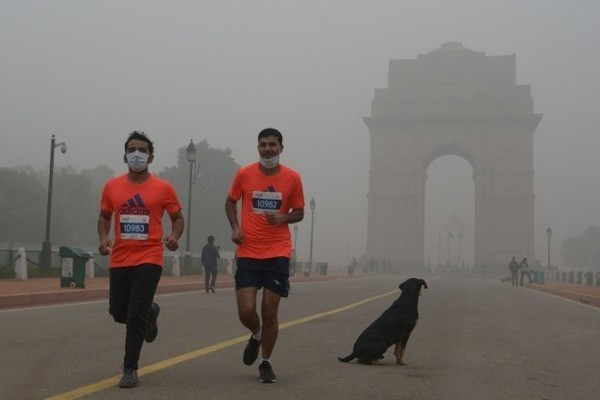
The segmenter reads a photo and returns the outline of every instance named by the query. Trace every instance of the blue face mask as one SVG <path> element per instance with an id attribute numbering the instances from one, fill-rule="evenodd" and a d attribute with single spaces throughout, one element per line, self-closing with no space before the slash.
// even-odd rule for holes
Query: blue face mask
<path id="1" fill-rule="evenodd" d="M 264 158 L 260 157 L 259 160 L 260 165 L 261 165 L 265 168 L 270 169 L 274 168 L 278 165 L 279 161 L 279 155 L 277 155 L 270 158 Z"/>
<path id="2" fill-rule="evenodd" d="M 145 153 L 143 153 L 138 150 L 134 152 L 130 153 L 126 153 L 127 163 L 130 169 L 135 172 L 141 172 L 147 168 L 149 155 Z"/>

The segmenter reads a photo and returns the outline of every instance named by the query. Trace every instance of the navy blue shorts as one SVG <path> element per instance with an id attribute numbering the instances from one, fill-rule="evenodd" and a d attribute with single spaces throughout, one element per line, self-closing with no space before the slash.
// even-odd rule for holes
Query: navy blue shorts
<path id="1" fill-rule="evenodd" d="M 258 289 L 265 288 L 277 294 L 282 297 L 288 297 L 289 291 L 289 271 L 290 259 L 287 257 L 278 257 L 266 259 L 257 259 L 241 257 L 237 259 L 237 267 L 235 275 L 235 290 L 247 287 L 257 287 Z"/>

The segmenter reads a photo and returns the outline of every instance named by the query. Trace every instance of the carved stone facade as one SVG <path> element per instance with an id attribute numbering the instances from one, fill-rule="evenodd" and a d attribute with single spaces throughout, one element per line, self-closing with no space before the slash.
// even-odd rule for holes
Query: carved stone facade
<path id="1" fill-rule="evenodd" d="M 371 134 L 368 210 L 367 256 L 393 260 L 403 266 L 422 266 L 424 262 L 425 185 L 427 168 L 436 159 L 445 155 L 455 155 L 463 158 L 472 165 L 475 191 L 474 261 L 476 266 L 505 265 L 515 254 L 534 259 L 533 134 L 541 119 L 542 114 L 535 114 L 529 85 L 516 85 L 515 55 L 491 56 L 465 48 L 459 43 L 446 43 L 436 50 L 409 60 L 390 60 L 388 87 L 375 90 L 370 117 L 363 118 Z"/>

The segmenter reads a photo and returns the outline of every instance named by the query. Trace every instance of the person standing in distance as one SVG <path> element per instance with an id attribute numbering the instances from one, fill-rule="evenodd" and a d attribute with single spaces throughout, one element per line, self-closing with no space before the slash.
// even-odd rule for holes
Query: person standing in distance
<path id="1" fill-rule="evenodd" d="M 509 269 L 511 273 L 511 278 L 512 286 L 519 286 L 518 276 L 519 270 L 519 265 L 517 262 L 515 257 L 513 255 L 512 259 L 509 264 Z"/>
<path id="2" fill-rule="evenodd" d="M 181 212 L 182 208 L 171 184 L 149 173 L 148 168 L 154 157 L 154 149 L 152 141 L 142 132 L 133 131 L 128 137 L 125 143 L 125 151 L 124 160 L 129 169 L 127 173 L 107 181 L 103 189 L 98 223 L 99 251 L 101 255 L 110 255 L 109 282 L 109 311 L 115 322 L 126 324 L 125 353 L 119 387 L 128 388 L 138 386 L 137 368 L 143 341 L 152 342 L 158 334 L 157 320 L 160 308 L 153 300 L 162 272 L 163 256 L 163 246 L 172 251 L 178 250 L 178 241 L 184 229 L 184 220 Z M 169 214 L 171 221 L 171 232 L 163 238 L 162 218 L 165 211 Z M 114 218 L 114 245 L 112 245 L 109 235 L 113 218 Z"/>
<path id="3" fill-rule="evenodd" d="M 202 251 L 201 258 L 201 262 L 204 268 L 205 274 L 205 287 L 206 293 L 210 292 L 215 293 L 215 287 L 216 279 L 218 271 L 218 259 L 220 258 L 219 249 L 218 247 L 214 245 L 214 236 L 210 235 L 207 239 L 207 243 L 203 246 Z"/>
<path id="4" fill-rule="evenodd" d="M 278 335 L 278 310 L 281 297 L 287 297 L 289 292 L 289 276 L 290 256 L 292 248 L 291 236 L 288 224 L 299 222 L 303 219 L 305 202 L 301 177 L 297 172 L 279 163 L 279 156 L 283 150 L 282 135 L 277 129 L 267 128 L 258 133 L 258 144 L 259 162 L 242 167 L 235 175 L 225 203 L 225 211 L 232 230 L 232 241 L 237 245 L 235 283 L 239 320 L 252 334 L 244 350 L 243 359 L 244 364 L 251 365 L 255 362 L 262 346 L 262 360 L 259 366 L 259 381 L 265 383 L 275 382 L 276 378 L 270 360 Z M 257 293 L 262 288 L 261 316 L 257 312 Z M 242 203 L 241 208 L 241 226 L 238 219 L 237 202 L 241 199 Z"/>

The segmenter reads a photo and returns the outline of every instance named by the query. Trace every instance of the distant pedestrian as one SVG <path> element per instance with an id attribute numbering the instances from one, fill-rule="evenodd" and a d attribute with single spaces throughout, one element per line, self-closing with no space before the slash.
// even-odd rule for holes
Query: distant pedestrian
<path id="1" fill-rule="evenodd" d="M 349 264 L 348 269 L 348 274 L 351 279 L 354 275 L 357 265 L 357 261 L 356 257 L 352 257 L 351 263 Z"/>
<path id="2" fill-rule="evenodd" d="M 110 255 L 109 282 L 109 311 L 115 322 L 126 324 L 125 354 L 122 366 L 122 376 L 118 385 L 123 388 L 132 388 L 138 385 L 138 363 L 143 342 L 153 342 L 158 333 L 157 320 L 160 308 L 153 300 L 162 272 L 163 259 L 163 246 L 172 251 L 178 250 L 178 241 L 184 229 L 184 220 L 181 213 L 181 206 L 171 184 L 149 173 L 148 166 L 153 160 L 154 150 L 152 141 L 142 132 L 133 131 L 128 137 L 125 143 L 124 161 L 128 164 L 128 173 L 111 179 L 106 182 L 102 193 L 100 213 L 97 225 L 99 237 L 99 254 Z M 163 237 L 162 218 L 166 211 L 171 219 L 171 232 Z M 114 219 L 114 246 L 111 242 L 109 234 Z"/>
<path id="3" fill-rule="evenodd" d="M 206 293 L 210 292 L 215 293 L 215 288 L 216 280 L 218 272 L 218 258 L 220 260 L 219 247 L 214 244 L 215 237 L 211 235 L 207 237 L 207 242 L 202 249 L 201 262 L 204 268 L 205 276 L 205 287 Z"/>
<path id="4" fill-rule="evenodd" d="M 529 276 L 528 277 L 528 283 L 530 284 L 532 283 L 531 276 L 531 272 L 528 265 L 527 259 L 525 256 L 519 265 L 520 275 L 520 286 L 523 286 L 523 280 L 525 275 Z"/>
<path id="5" fill-rule="evenodd" d="M 509 264 L 509 269 L 511 273 L 511 278 L 512 286 L 519 286 L 518 276 L 519 274 L 519 265 L 514 256 L 512 259 Z"/>

